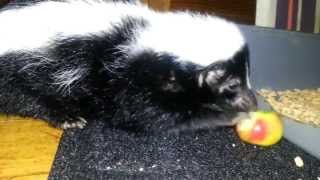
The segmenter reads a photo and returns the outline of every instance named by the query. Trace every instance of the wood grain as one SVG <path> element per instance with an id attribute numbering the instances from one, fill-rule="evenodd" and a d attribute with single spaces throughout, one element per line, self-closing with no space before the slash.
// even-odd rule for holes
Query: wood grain
<path id="1" fill-rule="evenodd" d="M 156 10 L 163 11 L 168 11 L 170 8 L 171 0 L 143 0 L 141 1 L 147 4 L 152 8 Z"/>
<path id="2" fill-rule="evenodd" d="M 0 116 L 0 180 L 23 180 L 34 179 L 38 180 L 47 179 L 58 145 L 62 132 L 62 131 L 48 126 L 48 124 L 42 121 L 30 119 L 26 119 L 14 116 L 9 117 L 1 115 Z"/>
<path id="3" fill-rule="evenodd" d="M 0 8 L 4 5 L 10 1 L 8 0 L 0 0 Z"/>
<path id="4" fill-rule="evenodd" d="M 213 13 L 219 16 L 221 16 L 233 21 L 240 23 L 247 24 L 255 24 L 255 20 L 256 0 L 171 0 L 170 9 L 171 10 L 190 10 L 203 12 L 208 13 Z"/>

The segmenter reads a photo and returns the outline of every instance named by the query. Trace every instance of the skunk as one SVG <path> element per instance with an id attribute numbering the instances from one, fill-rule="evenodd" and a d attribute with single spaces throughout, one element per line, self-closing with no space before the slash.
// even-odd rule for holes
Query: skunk
<path id="1" fill-rule="evenodd" d="M 134 132 L 161 132 L 209 129 L 222 126 L 232 125 L 242 116 L 256 109 L 256 100 L 249 82 L 249 48 L 237 25 L 221 18 L 204 14 L 185 12 L 157 12 L 138 2 L 95 0 L 69 0 L 67 1 L 45 1 L 8 7 L 0 11 L 0 112 L 42 119 L 53 125 L 64 129 L 73 128 L 82 128 L 92 119 L 99 118 L 114 127 Z"/>

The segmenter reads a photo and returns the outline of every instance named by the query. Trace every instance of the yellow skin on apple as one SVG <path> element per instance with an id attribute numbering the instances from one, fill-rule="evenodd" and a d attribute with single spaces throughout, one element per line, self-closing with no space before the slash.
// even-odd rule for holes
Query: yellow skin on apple
<path id="1" fill-rule="evenodd" d="M 248 143 L 263 146 L 270 146 L 277 143 L 282 137 L 283 135 L 283 124 L 281 119 L 277 113 L 273 112 L 255 111 L 257 112 L 251 112 L 250 114 L 250 118 L 241 120 L 241 121 L 237 123 L 236 128 L 237 133 L 241 140 L 242 140 Z"/>

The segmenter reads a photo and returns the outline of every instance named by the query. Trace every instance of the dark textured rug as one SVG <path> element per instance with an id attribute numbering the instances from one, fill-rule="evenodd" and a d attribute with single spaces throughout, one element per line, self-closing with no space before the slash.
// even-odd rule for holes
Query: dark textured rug
<path id="1" fill-rule="evenodd" d="M 270 148 L 262 148 L 240 142 L 233 129 L 223 129 L 212 131 L 208 131 L 189 133 L 176 135 L 145 137 L 137 137 L 120 130 L 111 129 L 105 126 L 103 122 L 96 121 L 91 123 L 86 129 L 69 131 L 65 133 L 62 139 L 49 179 L 151 179 L 292 179 L 296 180 L 300 179 L 315 180 L 320 176 L 320 161 L 305 152 L 296 146 L 285 140 L 278 144 Z M 300 156 L 304 160 L 304 165 L 301 169 L 295 165 L 294 160 L 295 156 Z"/>

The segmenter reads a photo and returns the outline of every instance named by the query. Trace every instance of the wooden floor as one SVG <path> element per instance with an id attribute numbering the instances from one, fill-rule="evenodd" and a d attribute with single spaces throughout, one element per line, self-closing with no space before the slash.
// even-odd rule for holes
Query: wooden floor
<path id="1" fill-rule="evenodd" d="M 9 117 L 0 115 L 0 180 L 40 180 L 47 179 L 58 145 L 62 132 L 62 131 L 48 126 L 45 122 L 31 119 L 25 119 L 18 117 Z"/>

